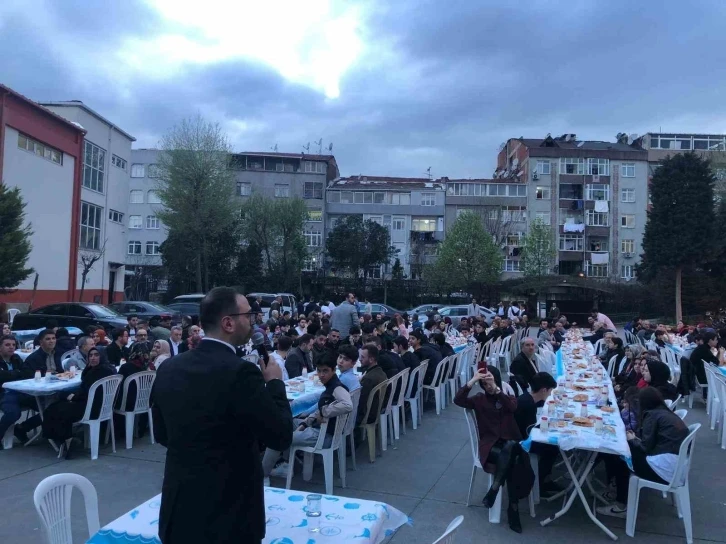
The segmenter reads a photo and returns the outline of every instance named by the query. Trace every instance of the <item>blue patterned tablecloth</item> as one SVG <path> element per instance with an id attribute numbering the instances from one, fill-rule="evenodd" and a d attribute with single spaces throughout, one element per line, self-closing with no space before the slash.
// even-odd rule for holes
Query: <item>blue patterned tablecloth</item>
<path id="1" fill-rule="evenodd" d="M 44 378 L 37 382 L 33 378 L 4 383 L 3 388 L 17 391 L 38 397 L 50 396 L 62 392 L 72 392 L 81 387 L 81 373 L 79 372 L 74 379 L 63 380 L 52 378 L 46 382 Z"/>
<path id="2" fill-rule="evenodd" d="M 717 367 L 720 372 L 725 376 L 726 376 L 726 367 Z"/>
<path id="3" fill-rule="evenodd" d="M 323 495 L 319 532 L 313 533 L 308 530 L 308 521 L 305 513 L 306 501 L 304 492 L 265 487 L 265 500 L 267 523 L 265 544 L 312 544 L 324 542 L 334 543 L 352 540 L 362 544 L 377 544 L 410 520 L 406 515 L 385 503 L 333 496 Z M 153 498 L 105 526 L 88 540 L 86 544 L 161 544 L 158 535 L 158 523 L 161 494 Z"/>

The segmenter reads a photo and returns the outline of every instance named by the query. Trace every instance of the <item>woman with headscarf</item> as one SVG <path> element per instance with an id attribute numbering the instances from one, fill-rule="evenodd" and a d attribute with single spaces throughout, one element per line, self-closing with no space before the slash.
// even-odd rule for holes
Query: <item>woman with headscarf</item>
<path id="1" fill-rule="evenodd" d="M 632 344 L 625 347 L 624 354 L 625 366 L 616 376 L 614 380 L 614 390 L 617 397 L 621 398 L 624 393 L 629 387 L 637 385 L 641 377 L 640 365 L 640 361 L 643 351 L 643 347 L 638 344 Z"/>
<path id="2" fill-rule="evenodd" d="M 44 437 L 60 443 L 60 456 L 64 455 L 66 459 L 70 458 L 72 441 L 72 425 L 83 417 L 86 409 L 89 391 L 92 385 L 103 378 L 116 374 L 116 370 L 111 364 L 102 364 L 100 351 L 96 347 L 92 347 L 87 354 L 88 365 L 83 369 L 81 376 L 81 388 L 79 392 L 69 395 L 64 399 L 51 405 L 46 409 L 42 425 Z M 103 394 L 102 389 L 97 389 L 93 401 L 90 418 L 97 418 L 103 402 Z"/>
<path id="3" fill-rule="evenodd" d="M 106 333 L 104 329 L 98 329 L 93 331 L 92 338 L 96 346 L 103 347 L 108 346 L 109 342 L 106 336 Z"/>
<path id="4" fill-rule="evenodd" d="M 676 386 L 669 382 L 671 375 L 668 365 L 654 358 L 648 358 L 642 368 L 643 378 L 647 385 L 656 389 L 660 392 L 664 399 L 671 400 L 675 400 L 678 395 Z"/>
<path id="5" fill-rule="evenodd" d="M 531 482 L 528 487 L 519 478 L 526 470 L 518 460 L 526 457 L 519 443 L 523 439 L 514 416 L 518 402 L 514 395 L 509 395 L 502 390 L 501 375 L 495 367 L 478 368 L 473 378 L 457 392 L 453 401 L 457 405 L 474 411 L 479 432 L 478 450 L 481 464 L 487 472 L 493 472 L 492 485 L 483 500 L 485 507 L 491 508 L 494 504 L 501 487 L 506 481 L 508 490 L 509 504 L 507 512 L 509 527 L 518 534 L 522 532 L 518 508 L 518 500 L 527 496 L 531 488 Z M 479 392 L 470 395 L 472 387 L 477 384 L 482 388 Z"/>
<path id="6" fill-rule="evenodd" d="M 152 369 L 157 370 L 163 362 L 167 359 L 171 357 L 171 353 L 170 348 L 168 342 L 158 340 L 154 342 L 150 356 L 151 356 L 150 361 L 151 359 L 150 369 L 153 365 Z"/>

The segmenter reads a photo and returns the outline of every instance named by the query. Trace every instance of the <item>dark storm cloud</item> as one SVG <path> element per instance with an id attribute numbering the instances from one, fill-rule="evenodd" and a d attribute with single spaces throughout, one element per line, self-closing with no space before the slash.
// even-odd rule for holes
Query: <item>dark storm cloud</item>
<path id="1" fill-rule="evenodd" d="M 627 2 L 530 2 L 506 6 L 500 2 L 419 0 L 364 4 L 364 52 L 342 79 L 340 98 L 331 99 L 303 85 L 287 82 L 273 69 L 248 61 L 229 61 L 205 65 L 187 65 L 171 78 L 161 79 L 78 66 L 66 59 L 67 51 L 26 18 L 16 18 L 0 31 L 0 49 L 14 52 L 0 59 L 0 81 L 38 100 L 79 98 L 139 138 L 139 146 L 155 146 L 164 131 L 182 118 L 199 112 L 226 125 L 235 149 L 266 150 L 277 143 L 279 149 L 294 152 L 320 137 L 335 144 L 334 151 L 344 176 L 359 173 L 419 176 L 431 165 L 434 176 L 488 177 L 493 169 L 498 145 L 508 138 L 572 132 L 589 139 L 612 139 L 618 131 L 697 130 L 698 119 L 726 120 L 722 92 L 726 78 L 726 49 L 722 29 L 726 5 L 721 2 L 664 2 L 657 6 Z M 73 40 L 80 60 L 94 44 L 102 44 L 110 58 L 127 38 L 144 38 L 169 29 L 141 1 L 117 3 L 110 10 L 95 2 L 50 2 L 55 28 L 63 32 L 63 40 Z"/>

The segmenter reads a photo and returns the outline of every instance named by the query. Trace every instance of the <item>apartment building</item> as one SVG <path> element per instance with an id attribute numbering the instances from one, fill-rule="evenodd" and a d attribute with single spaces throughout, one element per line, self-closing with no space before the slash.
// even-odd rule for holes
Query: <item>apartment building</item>
<path id="1" fill-rule="evenodd" d="M 35 273 L 31 275 L 8 294 L 0 295 L 0 300 L 24 310 L 31 301 L 36 306 L 74 299 L 76 293 L 78 249 L 81 217 L 80 202 L 85 130 L 7 87 L 0 85 L 0 182 L 10 187 L 18 187 L 25 204 L 26 222 L 32 224 L 31 251 L 27 264 L 38 274 L 37 288 L 34 292 Z"/>
<path id="2" fill-rule="evenodd" d="M 642 239 L 647 217 L 648 153 L 633 141 L 607 142 L 578 140 L 575 134 L 567 134 L 555 138 L 549 135 L 542 139 L 517 138 L 508 140 L 499 151 L 495 178 L 527 184 L 525 216 L 528 223 L 538 218 L 555 228 L 557 255 L 552 268 L 553 274 L 568 275 L 580 274 L 589 277 L 616 280 L 629 280 L 634 278 L 634 269 L 642 249 Z"/>
<path id="3" fill-rule="evenodd" d="M 372 220 L 388 228 L 391 235 L 391 244 L 399 250 L 397 255 L 407 275 L 413 278 L 420 278 L 424 265 L 434 263 L 438 243 L 443 240 L 445 229 L 445 183 L 424 178 L 407 178 L 363 176 L 336 179 L 328 185 L 326 193 L 326 227 L 331 230 L 341 218 L 350 215 L 362 215 L 364 220 Z M 371 271 L 373 277 L 382 277 L 386 271 L 384 266 Z"/>
<path id="4" fill-rule="evenodd" d="M 83 145 L 82 173 L 79 209 L 80 218 L 78 246 L 80 255 L 100 257 L 86 277 L 83 300 L 107 304 L 123 298 L 123 269 L 126 258 L 126 223 L 129 182 L 129 165 L 131 157 L 131 145 L 135 138 L 82 102 L 74 101 L 41 103 L 41 105 L 69 121 L 82 127 L 86 133 Z M 80 291 L 82 284 L 82 265 L 78 262 L 76 290 Z"/>
<path id="5" fill-rule="evenodd" d="M 125 199 L 128 204 L 128 216 L 125 221 L 127 228 L 125 264 L 126 263 L 126 275 L 133 275 L 136 267 L 157 267 L 162 265 L 160 247 L 167 236 L 167 231 L 157 215 L 161 203 L 156 193 L 156 170 L 160 151 L 156 149 L 133 149 L 131 153 L 129 189 Z"/>

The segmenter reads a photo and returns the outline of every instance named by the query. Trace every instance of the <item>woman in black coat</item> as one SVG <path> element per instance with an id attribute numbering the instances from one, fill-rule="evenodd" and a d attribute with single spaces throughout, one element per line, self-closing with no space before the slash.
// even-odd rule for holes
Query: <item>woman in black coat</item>
<path id="1" fill-rule="evenodd" d="M 658 390 L 664 399 L 673 401 L 678 397 L 677 388 L 670 381 L 671 374 L 668 365 L 654 358 L 647 358 L 645 364 L 642 368 L 643 379 L 649 386 Z"/>
<path id="2" fill-rule="evenodd" d="M 68 458 L 70 454 L 70 449 L 73 423 L 81 420 L 85 412 L 90 388 L 94 383 L 103 378 L 116 374 L 116 370 L 113 366 L 106 364 L 101 364 L 101 356 L 99 350 L 94 347 L 87 354 L 88 363 L 81 375 L 81 388 L 78 393 L 70 394 L 66 398 L 49 406 L 45 413 L 42 427 L 44 437 L 60 442 L 61 454 Z M 98 389 L 93 400 L 91 418 L 97 417 L 100 411 L 103 400 L 102 390 Z"/>

